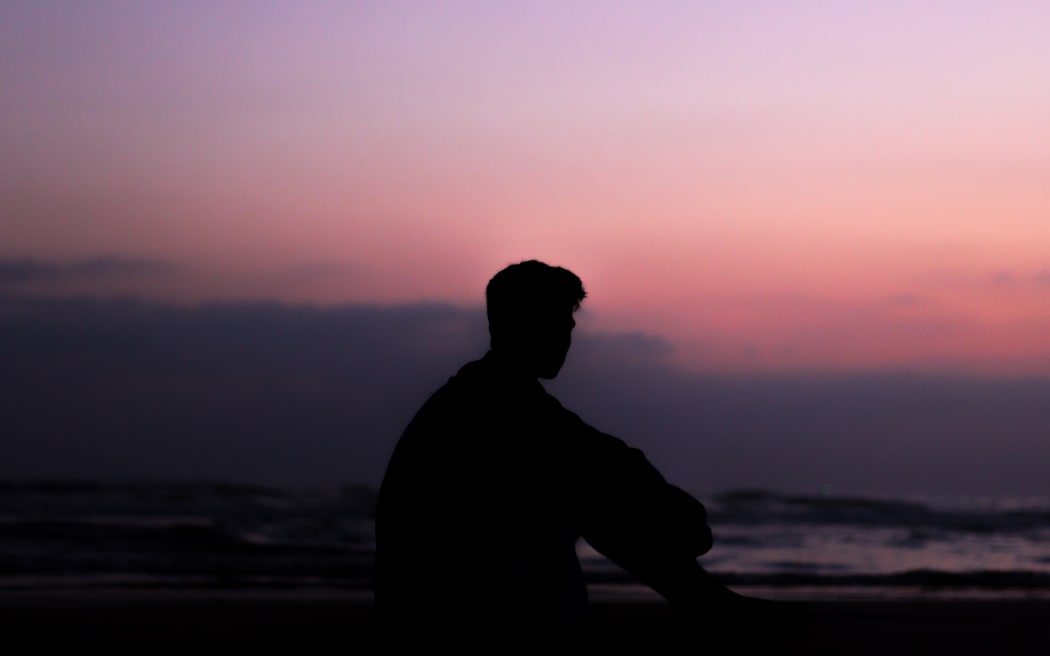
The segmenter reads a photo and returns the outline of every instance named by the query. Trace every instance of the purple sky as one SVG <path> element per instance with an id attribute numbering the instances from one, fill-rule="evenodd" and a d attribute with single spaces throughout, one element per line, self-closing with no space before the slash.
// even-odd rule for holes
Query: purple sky
<path id="1" fill-rule="evenodd" d="M 658 459 L 702 461 L 704 448 L 691 446 L 698 395 L 718 395 L 709 381 L 752 381 L 737 391 L 757 404 L 772 403 L 759 381 L 863 379 L 854 401 L 830 400 L 838 386 L 811 386 L 798 411 L 747 429 L 745 413 L 712 420 L 714 430 L 737 431 L 764 445 L 777 421 L 800 440 L 806 463 L 825 455 L 845 473 L 843 487 L 896 491 L 922 487 L 922 467 L 932 466 L 931 488 L 1047 493 L 1026 471 L 1050 458 L 1044 410 L 1050 361 L 1050 4 L 1044 2 L 659 2 L 655 3 L 313 2 L 4 2 L 0 12 L 0 329 L 17 332 L 19 316 L 58 341 L 39 340 L 81 362 L 93 357 L 70 347 L 92 340 L 46 329 L 45 315 L 77 327 L 113 299 L 136 299 L 151 317 L 196 317 L 217 301 L 240 312 L 255 300 L 281 304 L 307 324 L 351 308 L 375 307 L 431 325 L 430 306 L 476 314 L 486 279 L 510 262 L 537 257 L 579 272 L 590 294 L 580 319 L 581 333 L 662 345 L 644 368 L 660 386 L 677 380 L 688 392 L 657 418 L 647 393 L 636 356 L 616 351 L 558 381 L 559 394 L 590 405 L 589 420 L 633 431 Z M 418 392 L 392 404 L 348 405 L 341 422 L 387 406 L 386 419 L 365 422 L 346 448 L 363 452 L 361 476 L 372 477 L 418 396 L 481 348 L 448 345 L 442 372 L 399 358 L 389 374 Z M 783 479 L 737 460 L 720 468 L 750 484 L 815 489 L 825 470 Z M 51 472 L 25 450 L 37 437 L 57 450 L 76 424 L 31 428 L 30 414 L 15 451 L 28 471 Z M 35 408 L 62 370 L 50 359 L 7 381 Z M 179 359 L 163 359 L 156 389 L 185 390 L 190 415 L 201 417 L 198 383 L 184 379 Z M 626 381 L 606 406 L 589 396 L 586 383 L 609 363 L 620 363 Z M 149 363 L 163 331 L 147 320 L 144 351 L 111 357 Z M 871 421 L 880 397 L 863 395 L 869 383 L 890 396 L 893 421 Z M 903 449 L 913 469 L 872 456 L 877 443 Z M 142 458 L 123 469 L 81 459 L 84 474 L 133 472 Z M 833 406 L 855 403 L 864 422 L 848 428 Z M 1004 474 L 952 475 L 984 459 Z M 921 397 L 953 399 L 910 406 L 888 380 Z M 613 410 L 637 398 L 637 418 L 615 423 Z M 291 437 L 281 432 L 267 452 L 280 464 Z M 231 381 L 228 412 L 249 393 Z M 20 304 L 46 298 L 60 305 L 53 313 Z M 658 437 L 646 436 L 641 418 L 663 424 Z M 200 320 L 217 334 L 201 340 L 222 345 L 223 327 Z M 939 457 L 971 460 L 934 468 Z M 88 431 L 103 441 L 105 420 Z M 237 476 L 233 464 L 212 474 Z"/>

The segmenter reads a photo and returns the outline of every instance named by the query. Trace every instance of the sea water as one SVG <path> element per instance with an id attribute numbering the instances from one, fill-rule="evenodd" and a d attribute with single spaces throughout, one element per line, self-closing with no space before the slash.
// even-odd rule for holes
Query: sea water
<path id="1" fill-rule="evenodd" d="M 362 485 L 322 489 L 293 489 L 208 482 L 103 483 L 79 481 L 0 482 L 0 603 L 91 603 L 98 600 L 201 599 L 366 599 L 370 593 L 374 547 L 373 523 L 375 491 Z M 699 562 L 734 590 L 776 598 L 847 599 L 971 597 L 989 599 L 1050 597 L 1050 500 L 1038 498 L 873 498 L 824 494 L 792 495 L 768 491 L 736 491 L 702 497 L 715 535 L 715 546 Z M 595 599 L 641 599 L 655 596 L 581 541 L 578 550 Z"/>
<path id="2" fill-rule="evenodd" d="M 788 495 L 765 491 L 736 491 L 704 499 L 715 535 L 715 547 L 699 561 L 706 569 L 735 589 L 776 598 L 854 599 L 903 598 L 1015 598 L 1050 597 L 1050 500 L 1038 498 L 1009 498 L 913 497 L 896 499 L 815 495 Z M 612 572 L 610 563 L 584 545 L 580 556 L 598 571 Z"/>

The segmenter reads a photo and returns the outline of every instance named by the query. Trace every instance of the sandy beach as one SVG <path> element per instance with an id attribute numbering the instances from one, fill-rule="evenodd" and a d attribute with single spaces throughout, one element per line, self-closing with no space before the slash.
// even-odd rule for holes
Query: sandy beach
<path id="1" fill-rule="evenodd" d="M 191 649 L 287 652 L 300 654 L 325 653 L 343 649 L 345 653 L 375 653 L 383 650 L 377 639 L 374 613 L 369 603 L 216 603 L 155 603 L 140 605 L 11 607 L 0 610 L 0 625 L 6 646 L 18 646 L 21 653 L 47 651 L 101 649 L 142 653 L 183 653 Z M 786 654 L 870 654 L 902 656 L 908 654 L 1046 654 L 1050 636 L 1050 602 L 1041 601 L 929 601 L 811 602 L 810 622 L 795 635 L 763 636 L 763 646 Z M 602 602 L 594 604 L 593 646 L 644 649 L 649 653 L 674 653 L 706 651 L 708 637 L 701 621 L 686 631 L 675 623 L 666 605 L 656 602 Z M 493 653 L 504 652 L 506 645 L 494 644 Z M 733 649 L 732 641 L 722 641 L 722 648 Z"/>

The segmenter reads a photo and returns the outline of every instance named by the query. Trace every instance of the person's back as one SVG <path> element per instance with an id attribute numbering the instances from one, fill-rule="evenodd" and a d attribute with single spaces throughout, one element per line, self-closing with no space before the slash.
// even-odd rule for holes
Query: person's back
<path id="1" fill-rule="evenodd" d="M 580 537 L 681 609 L 725 607 L 743 599 L 711 579 L 695 560 L 713 545 L 703 505 L 666 481 L 638 450 L 587 425 L 546 392 L 536 378 L 555 378 L 564 362 L 575 324 L 572 315 L 586 294 L 573 273 L 533 261 L 507 267 L 493 278 L 486 290 L 492 350 L 482 359 L 468 364 L 422 406 L 398 442 L 380 489 L 376 518 L 376 607 L 384 627 L 395 637 L 421 627 L 452 637 L 480 630 L 507 629 L 544 634 L 580 625 L 587 614 L 587 590 L 574 548 Z"/>
<path id="2" fill-rule="evenodd" d="M 452 628 L 472 625 L 564 628 L 581 625 L 587 614 L 587 591 L 575 549 L 580 536 L 643 579 L 661 558 L 685 563 L 706 551 L 712 544 L 703 506 L 664 480 L 639 451 L 588 426 L 544 391 L 538 382 L 514 377 L 491 354 L 466 366 L 425 404 L 405 431 L 390 462 L 378 499 L 376 605 L 383 617 L 401 625 Z"/>
<path id="3" fill-rule="evenodd" d="M 574 548 L 580 532 L 574 517 L 574 472 L 578 458 L 570 442 L 552 431 L 560 406 L 535 382 L 508 377 L 490 357 L 467 365 L 426 403 L 407 428 L 392 458 L 380 493 L 377 512 L 377 606 L 383 614 L 411 624 L 455 621 L 517 623 L 527 620 L 560 623 L 576 621 L 586 610 L 586 592 Z"/>

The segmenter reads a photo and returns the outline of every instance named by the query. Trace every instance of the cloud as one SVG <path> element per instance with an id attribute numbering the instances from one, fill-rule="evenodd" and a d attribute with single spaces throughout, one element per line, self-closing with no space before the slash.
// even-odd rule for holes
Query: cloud
<path id="1" fill-rule="evenodd" d="M 1050 268 L 1041 270 L 1019 274 L 1009 271 L 1002 271 L 997 273 L 992 276 L 992 284 L 999 287 L 1036 285 L 1037 286 L 1046 286 L 1050 285 Z"/>
<path id="2" fill-rule="evenodd" d="M 461 360 L 480 354 L 475 337 L 484 329 L 479 311 L 432 305 L 394 307 L 352 306 L 328 308 L 260 303 L 216 304 L 193 309 L 131 301 L 57 300 L 8 297 L 0 303 L 0 388 L 9 392 L 0 399 L 0 414 L 8 418 L 0 454 L 0 475 L 81 475 L 243 478 L 251 480 L 374 480 L 386 459 L 389 441 L 418 406 Z"/>
<path id="3" fill-rule="evenodd" d="M 43 282 L 60 282 L 88 278 L 92 279 L 147 276 L 166 273 L 174 269 L 173 265 L 162 261 L 129 258 L 116 256 L 102 256 L 66 263 L 44 262 L 34 259 L 14 259 L 0 260 L 0 285 L 14 285 Z"/>
<path id="4" fill-rule="evenodd" d="M 992 285 L 996 287 L 1008 287 L 1014 284 L 1016 280 L 1016 276 L 1010 271 L 1003 270 L 1005 271 L 998 271 L 991 276 Z"/>
<path id="5" fill-rule="evenodd" d="M 615 333 L 611 332 L 589 332 L 584 339 L 577 339 L 572 353 L 573 361 L 588 363 L 610 359 L 620 362 L 627 361 L 638 363 L 666 363 L 675 351 L 671 343 L 662 337 L 638 332 Z"/>
<path id="6" fill-rule="evenodd" d="M 398 435 L 421 403 L 466 361 L 482 355 L 488 345 L 483 309 L 437 304 L 323 307 L 272 303 L 230 303 L 191 308 L 127 301 L 32 299 L 0 296 L 0 416 L 5 417 L 0 450 L 0 477 L 71 476 L 94 478 L 202 478 L 297 484 L 378 483 Z M 546 385 L 564 404 L 596 427 L 640 447 L 671 480 L 699 494 L 746 486 L 811 492 L 825 482 L 838 490 L 871 493 L 1050 494 L 1043 465 L 1050 457 L 1046 434 L 1050 380 L 855 373 L 831 375 L 698 375 L 675 368 L 672 347 L 653 335 L 579 332 L 562 376 Z"/>
<path id="7" fill-rule="evenodd" d="M 885 302 L 889 307 L 921 308 L 930 305 L 931 301 L 927 298 L 916 294 L 908 293 L 903 293 L 888 297 Z"/>

